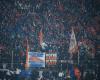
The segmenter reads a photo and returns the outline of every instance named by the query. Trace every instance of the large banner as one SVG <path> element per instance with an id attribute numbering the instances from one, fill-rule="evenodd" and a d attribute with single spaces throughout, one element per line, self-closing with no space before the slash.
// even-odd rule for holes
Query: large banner
<path id="1" fill-rule="evenodd" d="M 28 55 L 29 68 L 30 67 L 45 67 L 45 53 L 37 52 L 28 52 L 29 57 Z"/>
<path id="2" fill-rule="evenodd" d="M 46 64 L 49 65 L 56 65 L 57 61 L 57 53 L 49 53 L 47 54 L 46 55 Z"/>

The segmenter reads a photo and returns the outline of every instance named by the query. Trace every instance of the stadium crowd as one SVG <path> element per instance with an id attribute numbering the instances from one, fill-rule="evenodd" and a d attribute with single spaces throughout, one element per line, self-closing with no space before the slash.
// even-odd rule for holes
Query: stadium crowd
<path id="1" fill-rule="evenodd" d="M 0 20 L 0 65 L 1 63 L 0 68 L 4 67 L 2 65 L 6 63 L 7 64 L 7 68 L 9 69 L 13 68 L 11 66 L 12 56 L 13 54 L 13 63 L 14 61 L 13 69 L 14 71 L 17 67 L 18 68 L 24 69 L 26 57 L 26 48 L 27 44 L 26 43 L 26 39 L 28 39 L 30 52 L 31 51 L 37 52 L 41 51 L 47 52 L 50 50 L 54 50 L 57 52 L 58 56 L 58 60 L 69 60 L 70 54 L 68 53 L 69 45 L 70 41 L 71 29 L 73 26 L 75 33 L 77 42 L 79 46 L 80 51 L 80 56 L 83 59 L 80 59 L 80 64 L 81 64 L 83 68 L 81 69 L 85 70 L 90 68 L 95 71 L 95 75 L 99 74 L 96 69 L 99 61 L 97 60 L 99 59 L 98 55 L 100 56 L 97 50 L 99 41 L 98 37 L 99 33 L 100 21 L 100 15 L 99 8 L 97 11 L 97 7 L 100 2 L 98 0 L 98 5 L 96 2 L 92 2 L 92 0 L 87 0 L 89 1 L 83 0 L 84 1 L 78 0 L 3 0 L 1 1 L 0 2 L 0 15 L 1 13 Z M 42 29 L 43 36 L 43 40 L 47 45 L 47 47 L 43 50 L 42 50 L 40 45 L 39 42 L 39 33 Z M 57 68 L 58 66 L 58 71 L 61 66 L 63 70 L 65 70 L 67 66 L 66 64 L 62 64 L 58 63 Z M 75 54 L 73 58 L 76 62 L 77 60 L 77 54 Z M 88 53 L 84 56 L 81 52 L 84 53 Z M 81 42 L 84 42 L 83 46 L 81 46 Z M 60 78 L 56 79 L 54 80 L 60 80 Z M 84 49 L 86 49 L 82 51 L 82 49 Z M 49 74 L 45 74 L 45 76 L 47 75 Z M 86 79 L 84 80 L 88 80 L 90 79 Z M 86 51 L 88 52 L 83 52 Z M 49 79 L 52 80 L 54 79 Z M 85 44 L 85 48 L 84 47 Z"/>

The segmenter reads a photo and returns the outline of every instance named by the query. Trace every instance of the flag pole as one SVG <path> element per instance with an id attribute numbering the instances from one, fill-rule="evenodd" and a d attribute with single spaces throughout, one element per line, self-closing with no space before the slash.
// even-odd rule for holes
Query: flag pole
<path id="1" fill-rule="evenodd" d="M 78 66 L 80 62 L 79 50 L 78 51 Z"/>
<path id="2" fill-rule="evenodd" d="M 11 67 L 13 70 L 13 50 L 12 52 L 11 56 L 12 54 L 11 59 Z"/>
<path id="3" fill-rule="evenodd" d="M 28 69 L 29 66 L 28 61 L 28 52 L 29 48 L 28 39 L 26 37 L 26 58 L 25 69 Z"/>

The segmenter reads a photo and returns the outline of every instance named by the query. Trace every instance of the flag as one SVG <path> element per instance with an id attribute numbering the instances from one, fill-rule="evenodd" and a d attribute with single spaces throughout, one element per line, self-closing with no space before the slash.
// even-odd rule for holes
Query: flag
<path id="1" fill-rule="evenodd" d="M 68 65 L 69 71 L 69 73 L 71 80 L 75 80 L 74 68 L 72 64 L 70 64 Z"/>
<path id="2" fill-rule="evenodd" d="M 28 39 L 26 39 L 26 61 L 25 68 L 27 69 L 29 66 L 29 57 L 28 53 L 29 49 Z"/>
<path id="3" fill-rule="evenodd" d="M 43 35 L 44 37 L 42 30 L 42 28 L 39 33 L 39 45 L 41 46 L 42 50 L 46 50 L 47 46 L 47 45 L 43 40 Z"/>
<path id="4" fill-rule="evenodd" d="M 39 44 L 42 45 L 43 41 L 43 35 L 42 28 L 39 33 Z"/>
<path id="5" fill-rule="evenodd" d="M 69 53 L 72 53 L 70 54 L 75 53 L 78 51 L 78 46 L 76 40 L 75 34 L 73 29 L 72 27 L 72 31 L 70 40 L 69 49 Z"/>
<path id="6" fill-rule="evenodd" d="M 29 59 L 28 57 L 29 61 L 28 59 L 29 63 L 29 68 L 36 67 L 45 67 L 45 53 L 37 52 L 28 52 Z"/>

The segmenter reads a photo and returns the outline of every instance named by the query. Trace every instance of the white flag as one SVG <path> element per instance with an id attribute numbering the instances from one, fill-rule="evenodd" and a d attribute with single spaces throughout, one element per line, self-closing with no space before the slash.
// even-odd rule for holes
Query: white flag
<path id="1" fill-rule="evenodd" d="M 69 49 L 69 53 L 72 53 L 70 54 L 75 53 L 78 51 L 78 48 L 75 35 L 73 28 L 72 27 L 72 31 L 70 40 Z"/>

